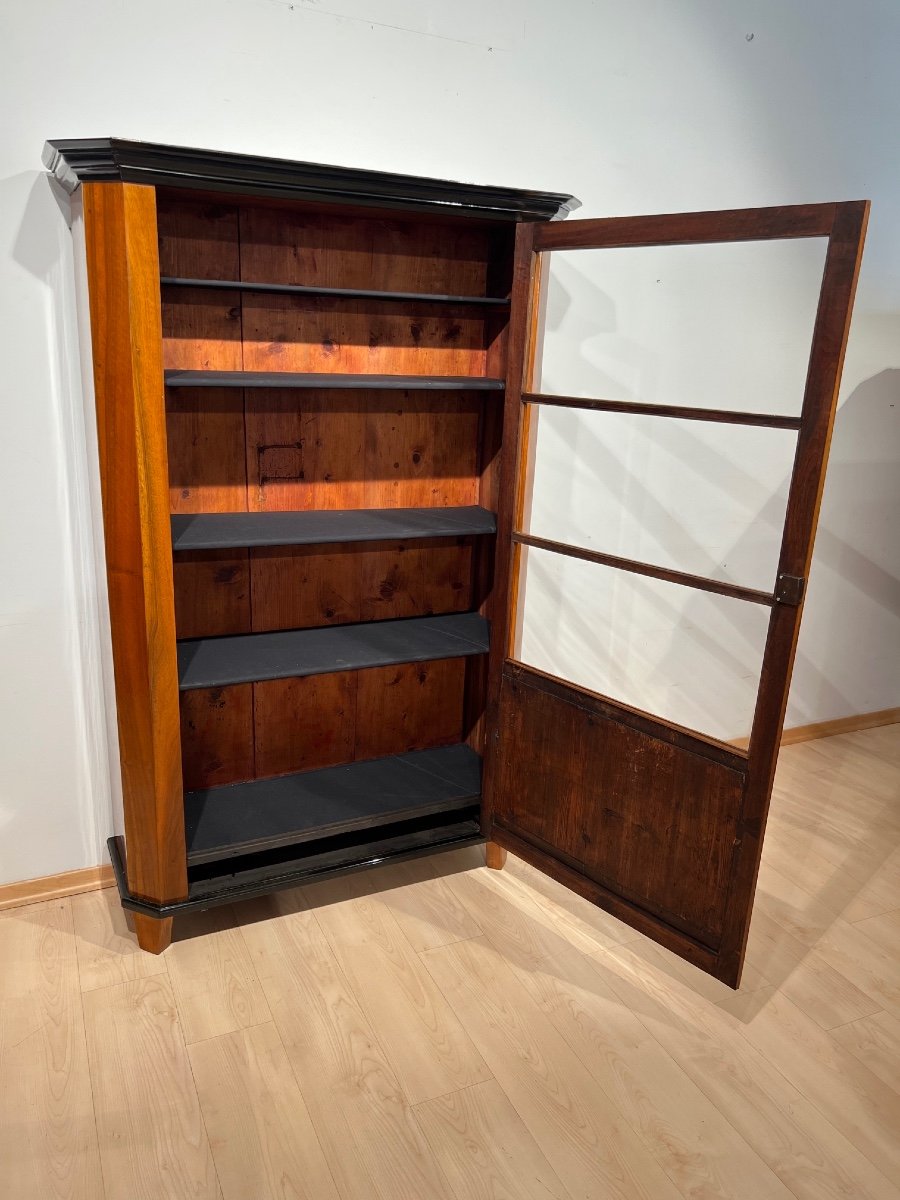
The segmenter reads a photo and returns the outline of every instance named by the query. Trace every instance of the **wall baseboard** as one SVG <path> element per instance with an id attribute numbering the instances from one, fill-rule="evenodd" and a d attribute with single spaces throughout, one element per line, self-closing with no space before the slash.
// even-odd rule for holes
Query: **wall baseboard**
<path id="1" fill-rule="evenodd" d="M 891 708 L 792 728 L 784 729 L 780 743 L 782 747 L 806 741 L 860 731 L 900 722 L 900 708 Z M 745 750 L 749 743 L 749 737 L 733 740 L 732 744 Z"/>
<path id="2" fill-rule="evenodd" d="M 87 891 L 97 890 L 114 885 L 115 881 L 111 865 L 105 864 L 17 882 L 0 885 L 0 911 L 38 902 L 61 898 Z"/>
<path id="3" fill-rule="evenodd" d="M 18 882 L 0 885 L 0 911 L 39 902 L 113 886 L 115 881 L 111 865 L 106 864 Z M 783 732 L 781 745 L 785 746 L 805 741 L 873 728 L 900 722 L 900 708 L 893 708 L 787 729 Z M 742 738 L 730 743 L 745 749 L 749 738 Z"/>

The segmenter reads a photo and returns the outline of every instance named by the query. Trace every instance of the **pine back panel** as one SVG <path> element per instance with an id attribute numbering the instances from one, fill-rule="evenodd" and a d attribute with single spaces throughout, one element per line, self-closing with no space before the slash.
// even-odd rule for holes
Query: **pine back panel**
<path id="1" fill-rule="evenodd" d="M 498 423 L 483 412 L 493 399 L 466 393 L 245 389 L 168 390 L 167 415 L 172 513 L 493 505 L 491 472 L 498 448 Z M 461 659 L 188 692 L 181 699 L 185 788 L 193 789 L 456 742 L 479 732 L 485 694 L 480 663 Z M 480 223 L 319 212 L 269 204 L 173 199 L 160 195 L 158 209 L 161 276 L 466 295 L 502 294 L 511 233 Z M 503 373 L 505 315 L 479 306 L 253 293 L 248 291 L 163 286 L 162 312 L 165 368 L 482 376 Z M 212 636 L 462 611 L 480 607 L 490 589 L 491 554 L 477 538 L 210 551 L 176 554 L 175 593 L 178 637 Z"/>

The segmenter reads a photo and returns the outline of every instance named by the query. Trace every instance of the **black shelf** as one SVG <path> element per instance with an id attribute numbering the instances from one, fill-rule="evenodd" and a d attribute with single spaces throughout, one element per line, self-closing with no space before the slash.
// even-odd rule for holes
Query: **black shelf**
<path id="1" fill-rule="evenodd" d="M 213 289 L 289 295 L 369 299 L 379 301 L 413 301 L 423 303 L 487 306 L 509 308 L 510 298 L 451 294 L 406 292 L 367 289 L 343 288 L 241 281 L 164 276 L 159 280 L 162 286 Z"/>
<path id="2" fill-rule="evenodd" d="M 221 687 L 245 683 L 484 654 L 489 650 L 489 623 L 477 613 L 464 613 L 242 635 L 182 640 L 177 647 L 180 690 Z"/>
<path id="3" fill-rule="evenodd" d="M 176 388 L 228 388 L 306 388 L 310 389 L 431 390 L 501 391 L 504 387 L 504 380 L 496 378 L 457 376 L 434 376 L 273 372 L 168 370 L 164 372 L 166 386 Z"/>
<path id="4" fill-rule="evenodd" d="M 467 808 L 478 801 L 481 791 L 481 759 L 465 743 L 283 776 L 191 792 L 185 795 L 186 842 L 189 867 L 340 834 Z"/>
<path id="5" fill-rule="evenodd" d="M 195 551 L 237 547 L 306 545 L 430 538 L 436 539 L 470 535 L 488 535 L 496 532 L 496 515 L 478 506 L 431 508 L 337 510 L 176 514 L 171 517 L 173 551 Z"/>

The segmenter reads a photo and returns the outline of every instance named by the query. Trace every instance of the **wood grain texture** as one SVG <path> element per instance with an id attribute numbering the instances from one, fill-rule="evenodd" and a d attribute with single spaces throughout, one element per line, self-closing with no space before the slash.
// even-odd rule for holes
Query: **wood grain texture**
<path id="1" fill-rule="evenodd" d="M 806 579 L 810 568 L 844 358 L 869 213 L 868 201 L 835 204 L 813 335 L 794 464 L 789 489 L 777 574 Z M 748 778 L 742 813 L 741 836 L 734 863 L 732 884 L 725 909 L 720 977 L 738 983 L 749 929 L 753 897 L 802 614 L 802 604 L 795 607 L 776 603 L 772 608 L 748 753 Z"/>
<path id="2" fill-rule="evenodd" d="M 518 231 L 511 313 L 507 403 L 516 433 L 517 469 L 504 471 L 498 526 L 513 528 L 508 609 L 494 630 L 490 688 L 494 717 L 485 763 L 486 833 L 587 894 L 592 890 L 576 880 L 581 873 L 600 886 L 595 898 L 628 920 L 627 904 L 645 909 L 639 927 L 655 936 L 644 918 L 648 909 L 669 927 L 657 933 L 665 943 L 737 988 L 739 982 L 802 605 L 777 602 L 767 594 L 741 588 L 739 598 L 772 605 L 771 618 L 749 748 L 742 762 L 721 744 L 692 744 L 686 730 L 642 728 L 641 713 L 603 713 L 604 698 L 530 672 L 530 684 L 545 693 L 544 708 L 561 706 L 552 738 L 546 737 L 548 710 L 542 723 L 525 714 L 516 690 L 525 679 L 521 666 L 503 666 L 502 654 L 515 655 L 518 572 L 524 545 L 534 545 L 643 574 L 659 575 L 659 568 L 521 534 L 529 481 L 528 416 L 539 396 L 531 391 L 533 356 L 539 336 L 534 314 L 540 309 L 540 252 L 632 245 L 672 245 L 815 236 L 829 238 L 812 346 L 785 521 L 778 576 L 803 582 L 808 574 L 838 387 L 868 213 L 866 201 L 843 204 L 583 221 Z M 635 796 L 648 805 L 631 828 L 614 794 L 625 795 L 639 778 Z M 721 586 L 695 577 L 671 574 L 672 581 L 715 590 Z M 616 409 L 616 402 L 559 398 L 558 403 Z M 607 715 L 618 731 L 599 759 L 592 756 L 604 742 Z M 695 944 L 689 947 L 672 932 L 688 934 Z M 495 818 L 510 834 L 492 833 Z M 541 783 L 536 782 L 547 762 L 553 764 Z M 507 559 L 500 535 L 497 553 Z M 675 415 L 661 408 L 654 416 Z M 675 819 L 668 800 L 675 796 Z"/>
<path id="3" fill-rule="evenodd" d="M 170 946 L 172 936 L 173 917 L 158 919 L 139 913 L 133 913 L 132 918 L 138 943 L 140 949 L 152 955 L 160 955 Z"/>
<path id="4" fill-rule="evenodd" d="M 241 906 L 237 914 L 274 1019 L 340 1196 L 353 1200 L 432 1200 L 447 1195 L 435 1164 L 384 1051 L 312 913 L 304 910 L 304 901 L 295 893 L 280 893 Z"/>
<path id="5" fill-rule="evenodd" d="M 164 287 L 162 295 L 163 354 L 165 368 L 237 370 L 242 366 L 241 319 L 240 294 L 236 291 L 217 291 Z M 158 206 L 159 259 L 161 275 L 204 279 L 209 278 L 239 279 L 238 213 L 235 207 L 212 202 L 191 206 L 163 197 Z"/>
<path id="6" fill-rule="evenodd" d="M 24 1200 L 93 1200 L 104 1195 L 87 1057 L 70 900 L 62 899 L 17 909 L 0 917 L 0 1160 L 4 1194 Z"/>
<path id="7" fill-rule="evenodd" d="M 83 187 L 83 200 L 107 570 L 122 771 L 128 885 L 133 894 L 157 901 L 178 900 L 187 894 L 181 781 L 177 675 L 162 361 L 154 189 L 130 184 L 91 184 Z"/>
<path id="8" fill-rule="evenodd" d="M 257 760 L 254 724 L 255 685 L 246 684 L 225 688 L 200 689 L 183 692 L 180 699 L 184 788 L 188 791 L 256 778 Z"/>
<path id="9" fill-rule="evenodd" d="M 585 1065 L 604 1093 L 610 1097 L 669 1176 L 690 1194 L 737 1198 L 748 1194 L 790 1200 L 793 1194 L 647 1030 L 635 1013 L 621 1003 L 613 985 L 599 966 L 560 939 L 552 953 L 539 966 L 513 967 L 522 986 Z"/>
<path id="10" fill-rule="evenodd" d="M 112 887 L 115 881 L 110 864 L 101 864 L 95 867 L 79 868 L 74 870 L 0 885 L 0 911 L 21 906 L 78 894 L 83 892 Z"/>
<path id="11" fill-rule="evenodd" d="M 209 1191 L 197 1165 L 205 1127 L 224 1198 L 321 1195 L 326 1200 L 434 1196 L 464 1200 L 640 1195 L 630 1178 L 662 1170 L 679 1197 L 753 1199 L 790 1194 L 800 1200 L 897 1200 L 898 1019 L 885 1008 L 851 1019 L 862 1007 L 892 1002 L 900 908 L 894 907 L 851 921 L 867 881 L 888 885 L 900 861 L 900 830 L 895 801 L 900 725 L 787 747 L 779 766 L 741 992 L 691 966 L 511 854 L 505 872 L 486 871 L 479 846 L 356 874 L 319 892 L 314 912 L 297 890 L 239 906 L 242 938 L 252 953 L 275 1019 L 191 1044 L 187 1073 L 181 1021 L 167 977 L 173 951 L 158 959 L 136 953 L 118 907 L 94 908 L 109 891 L 0 914 L 0 1151 L 4 1184 L 17 1200 L 99 1200 L 133 1194 L 184 1200 Z M 393 988 L 426 970 L 441 990 L 429 1024 L 415 986 L 403 994 L 421 1053 L 396 1060 L 386 1044 L 394 1012 L 383 1014 L 370 975 L 342 972 L 328 938 L 338 938 L 348 959 L 361 940 Z M 460 1027 L 474 1041 L 491 1077 L 411 1107 L 398 1081 L 397 1067 L 416 1080 L 439 1068 Z M 231 973 L 203 970 L 210 1010 L 231 1011 Z M 100 1053 L 79 1048 L 80 1003 L 75 956 Z M 634 1156 L 608 1188 L 595 1179 L 630 1146 Z M 93 1089 L 104 1145 L 105 1178 L 100 1177 L 91 1103 Z M 217 942 L 216 930 L 187 931 L 197 943 Z M 790 878 L 775 864 L 785 852 L 795 854 Z M 149 964 L 159 973 L 149 980 L 127 978 Z M 612 1149 L 592 1154 L 591 1133 Z"/>
<path id="12" fill-rule="evenodd" d="M 251 550 L 253 632 L 415 616 L 468 611 L 471 606 L 472 539 L 452 539 L 436 542 L 421 539 L 392 543 L 346 543 L 339 546 L 308 546 L 261 548 Z"/>
<path id="13" fill-rule="evenodd" d="M 551 1022 L 519 987 L 508 965 L 487 940 L 478 938 L 431 950 L 422 957 L 552 1168 L 573 1196 L 644 1197 L 660 1200 L 681 1195 L 656 1161 L 645 1152 L 638 1138 L 606 1095 L 597 1087 L 584 1064 L 553 1027 Z"/>
<path id="14" fill-rule="evenodd" d="M 161 975 L 88 991 L 84 998 L 88 1053 L 106 1200 L 159 1200 L 160 1194 L 176 1197 L 205 1197 L 222 1199 L 168 977 Z"/>
<path id="15" fill-rule="evenodd" d="M 487 867 L 496 870 L 502 870 L 506 864 L 507 856 L 507 851 L 497 843 L 488 841 L 485 846 L 485 862 Z"/>
<path id="16" fill-rule="evenodd" d="M 170 948 L 166 960 L 186 1045 L 202 1041 L 269 1021 L 270 1014 L 247 950 L 230 907 L 217 907 L 206 911 L 187 914 L 180 918 L 177 939 Z"/>
<path id="17" fill-rule="evenodd" d="M 413 1105 L 490 1079 L 490 1073 L 466 1032 L 399 927 L 388 907 L 351 876 L 306 887 L 302 890 L 342 970 L 361 1003 L 380 1044 L 386 1049 L 406 1099 Z"/>
<path id="18" fill-rule="evenodd" d="M 561 223 L 543 223 L 535 225 L 535 250 L 606 248 L 622 246 L 654 246 L 807 237 L 827 237 L 831 232 L 836 210 L 843 206 L 832 204 L 802 205 L 630 217 L 583 219 Z"/>
<path id="19" fill-rule="evenodd" d="M 494 823 L 557 853 L 568 864 L 622 897 L 714 949 L 721 932 L 723 898 L 729 883 L 731 857 L 744 782 L 740 773 L 620 724 L 544 690 L 539 679 L 522 672 L 504 679 L 500 708 L 500 782 L 494 802 Z M 547 804 L 547 777 L 560 800 Z"/>
<path id="20" fill-rule="evenodd" d="M 189 1047 L 190 1061 L 225 1200 L 331 1200 L 340 1200 L 275 1025 L 267 1023 L 204 1041 Z"/>
<path id="21" fill-rule="evenodd" d="M 491 1080 L 418 1105 L 416 1114 L 436 1158 L 448 1179 L 457 1200 L 568 1200 L 571 1194 L 564 1186 L 496 1081 Z"/>
<path id="22" fill-rule="evenodd" d="M 121 904 L 117 890 L 113 887 L 100 891 L 86 892 L 71 899 L 80 986 L 82 991 L 89 991 L 134 979 L 163 973 L 166 969 L 165 960 L 158 956 L 140 952 L 134 933 L 129 927 L 127 915 Z"/>

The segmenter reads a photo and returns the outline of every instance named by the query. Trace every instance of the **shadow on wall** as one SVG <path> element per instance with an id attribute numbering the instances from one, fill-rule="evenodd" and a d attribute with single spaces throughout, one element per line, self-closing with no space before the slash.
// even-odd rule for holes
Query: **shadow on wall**
<path id="1" fill-rule="evenodd" d="M 624 418 L 643 425 L 642 440 L 660 439 L 706 507 L 686 515 L 681 496 L 668 495 L 653 472 L 651 457 L 615 441 L 624 420 L 612 414 L 583 414 L 569 410 L 543 410 L 538 418 L 537 453 L 557 460 L 536 475 L 534 513 L 543 505 L 557 520 L 533 531 L 552 538 L 768 590 L 773 586 L 795 436 L 775 462 L 760 461 L 758 431 L 737 426 L 706 426 L 657 418 Z M 528 552 L 524 598 L 529 607 L 521 647 L 525 661 L 628 703 L 723 739 L 748 735 L 764 637 L 765 609 L 551 555 Z M 877 707 L 862 694 L 845 695 L 833 680 L 864 679 L 871 696 L 890 694 L 891 680 L 900 677 L 900 541 L 892 531 L 900 499 L 900 425 L 897 418 L 900 370 L 886 370 L 860 384 L 838 409 L 804 624 L 795 669 L 788 724 L 805 723 L 824 711 L 837 717 Z M 557 277 L 546 316 L 549 334 L 565 326 L 566 348 L 583 358 L 588 395 L 613 398 L 626 394 L 608 368 L 657 351 L 622 340 L 601 364 L 584 350 L 592 337 L 617 330 L 615 303 L 592 279 L 567 272 L 565 288 Z M 616 541 L 618 509 L 643 539 L 644 552 Z M 730 448 L 750 447 L 752 452 L 723 454 L 710 441 L 708 430 L 726 430 Z M 709 528 L 731 504 L 736 519 L 719 525 L 736 537 L 710 539 Z M 552 502 L 537 494 L 542 481 L 552 481 Z M 886 623 L 897 626 L 892 645 L 884 645 Z M 585 502 L 590 493 L 602 498 L 593 514 Z M 553 379 L 544 377 L 536 387 L 553 392 Z M 805 652 L 804 645 L 816 646 L 815 658 Z"/>
<path id="2" fill-rule="evenodd" d="M 99 526 L 96 434 L 92 392 L 83 388 L 72 252 L 70 198 L 57 183 L 43 172 L 26 172 L 4 182 L 18 197 L 28 192 L 12 250 L 12 259 L 42 285 L 43 323 L 32 321 L 27 329 L 33 344 L 19 346 L 27 370 L 45 369 L 45 411 L 50 445 L 46 446 L 44 485 L 55 484 L 56 492 L 40 497 L 45 506 L 55 498 L 54 530 L 62 543 L 47 566 L 61 592 L 61 627 L 66 665 L 57 663 L 54 676 L 62 698 L 69 692 L 61 718 L 73 722 L 74 756 L 68 755 L 62 765 L 64 784 L 55 784 L 56 795 L 71 795 L 65 806 L 81 824 L 78 834 L 85 865 L 105 860 L 105 839 L 111 827 L 111 789 L 118 789 L 118 756 L 110 752 L 110 725 L 105 703 L 102 607 L 103 554 L 96 540 Z M 60 870 L 72 865 L 72 845 L 53 846 L 64 858 Z M 34 821 L 33 814 L 22 811 L 23 821 Z"/>

